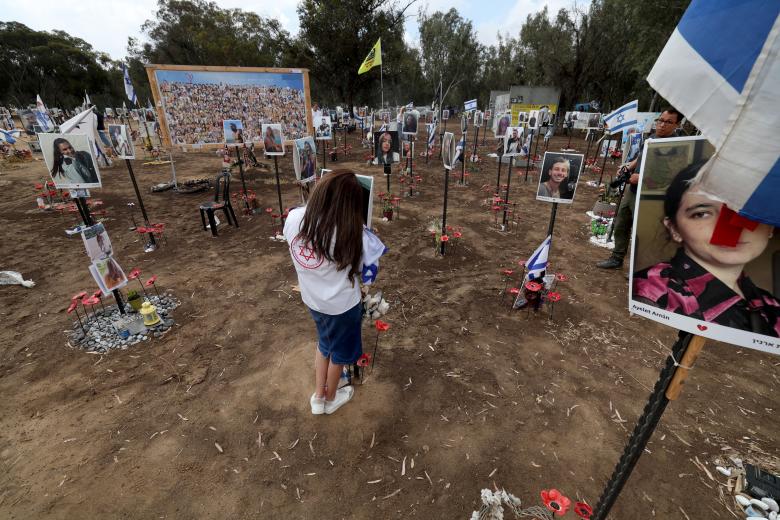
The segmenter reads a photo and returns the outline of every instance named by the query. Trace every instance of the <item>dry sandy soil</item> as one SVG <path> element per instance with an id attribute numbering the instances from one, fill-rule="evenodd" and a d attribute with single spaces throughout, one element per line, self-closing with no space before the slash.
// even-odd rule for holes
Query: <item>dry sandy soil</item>
<path id="1" fill-rule="evenodd" d="M 435 256 L 426 225 L 442 211 L 443 175 L 439 161 L 416 160 L 423 177 L 420 196 L 402 201 L 400 218 L 388 223 L 375 218 L 375 228 L 391 250 L 382 261 L 378 284 L 392 305 L 376 368 L 357 391 L 354 400 L 333 416 L 311 416 L 308 401 L 313 386 L 314 326 L 293 286 L 298 282 L 285 244 L 269 240 L 273 225 L 266 213 L 240 217 L 240 228 L 221 227 L 218 239 L 201 230 L 197 204 L 212 195 L 150 194 L 149 186 L 169 179 L 169 167 L 133 162 L 151 219 L 168 224 L 167 246 L 145 255 L 142 240 L 128 229 L 133 192 L 123 162 L 103 171 L 104 189 L 92 191 L 109 212 L 105 222 L 121 265 L 159 276 L 158 285 L 181 299 L 174 329 L 164 337 L 105 355 L 91 355 L 69 345 L 64 331 L 72 325 L 65 311 L 73 292 L 94 288 L 81 240 L 62 231 L 78 223 L 76 214 L 39 211 L 35 206 L 33 185 L 46 175 L 44 163 L 0 164 L 1 265 L 37 282 L 34 288 L 0 287 L 0 518 L 323 518 L 466 518 L 478 507 L 481 488 L 504 487 L 530 505 L 539 503 L 539 490 L 552 487 L 595 505 L 677 334 L 627 312 L 627 281 L 622 271 L 603 272 L 593 266 L 607 254 L 589 243 L 587 211 L 596 199 L 596 190 L 581 183 L 574 205 L 559 209 L 551 259 L 554 270 L 569 275 L 551 322 L 544 313 L 511 312 L 499 297 L 504 284 L 499 271 L 530 255 L 545 236 L 551 206 L 534 200 L 535 182 L 524 183 L 524 168 L 512 174 L 511 197 L 517 202 L 518 229 L 506 234 L 495 229 L 482 185 L 496 183 L 495 162 L 472 172 L 470 187 L 451 186 L 449 224 L 463 227 L 464 241 L 454 254 Z M 613 519 L 733 518 L 719 499 L 719 485 L 693 463 L 697 458 L 713 472 L 715 459 L 729 453 L 776 467 L 780 451 L 778 357 L 710 341 L 691 374 L 681 399 L 671 404 L 611 515 Z M 221 161 L 214 153 L 175 154 L 179 180 L 217 175 Z M 247 172 L 247 185 L 256 191 L 262 208 L 278 206 L 272 171 L 253 168 Z M 281 163 L 285 206 L 299 202 L 289 155 Z M 384 179 L 380 169 L 363 164 L 363 151 L 337 164 Z M 375 330 L 365 327 L 364 344 L 373 348 Z M 566 144 L 565 138 L 555 138 L 552 150 Z"/>

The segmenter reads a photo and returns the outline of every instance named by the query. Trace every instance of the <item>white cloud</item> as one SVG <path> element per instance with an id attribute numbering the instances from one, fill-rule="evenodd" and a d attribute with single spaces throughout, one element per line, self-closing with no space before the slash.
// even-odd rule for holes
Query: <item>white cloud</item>
<path id="1" fill-rule="evenodd" d="M 476 24 L 479 40 L 484 44 L 488 45 L 496 43 L 498 33 L 516 38 L 519 38 L 520 30 L 528 15 L 540 11 L 547 6 L 550 17 L 554 17 L 561 8 L 568 8 L 576 4 L 575 0 L 516 0 L 510 9 L 505 13 L 500 13 Z"/>

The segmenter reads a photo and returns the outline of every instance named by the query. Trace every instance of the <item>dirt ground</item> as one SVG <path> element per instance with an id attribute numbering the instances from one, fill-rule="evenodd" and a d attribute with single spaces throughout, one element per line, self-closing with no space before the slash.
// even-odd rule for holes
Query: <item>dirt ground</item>
<path id="1" fill-rule="evenodd" d="M 590 244 L 587 212 L 597 198 L 596 189 L 580 183 L 573 206 L 559 208 L 551 256 L 553 270 L 569 275 L 551 322 L 545 313 L 512 312 L 499 296 L 505 284 L 499 272 L 531 254 L 545 236 L 551 205 L 534 200 L 536 176 L 526 184 L 524 166 L 512 173 L 511 190 L 519 226 L 509 234 L 496 230 L 482 185 L 496 185 L 495 161 L 472 169 L 468 188 L 451 184 L 448 223 L 463 227 L 464 240 L 454 254 L 436 256 L 426 227 L 442 211 L 443 177 L 440 161 L 417 159 L 415 170 L 423 176 L 420 196 L 403 200 L 399 219 L 382 223 L 376 204 L 374 226 L 391 251 L 382 259 L 378 284 L 393 307 L 385 318 L 393 328 L 381 338 L 377 364 L 351 402 L 332 416 L 311 416 L 308 400 L 313 388 L 314 325 L 293 286 L 298 282 L 285 244 L 271 241 L 272 221 L 266 213 L 239 217 L 240 228 L 221 227 L 218 239 L 201 229 L 197 206 L 212 194 L 149 193 L 150 185 L 170 179 L 170 167 L 133 163 L 151 220 L 168 224 L 167 246 L 144 254 L 142 238 L 128 230 L 133 192 L 123 161 L 103 170 L 103 188 L 92 192 L 107 208 L 106 226 L 121 266 L 159 275 L 158 286 L 175 294 L 183 302 L 174 314 L 177 324 L 166 336 L 104 355 L 91 355 L 69 345 L 64 332 L 72 324 L 65 312 L 72 294 L 94 287 L 81 240 L 62 231 L 76 224 L 78 215 L 37 210 L 32 186 L 46 176 L 43 160 L 20 165 L 0 163 L 0 185 L 6 195 L 0 202 L 0 269 L 21 271 L 36 287 L 0 286 L 0 518 L 323 518 L 466 518 L 479 506 L 481 488 L 505 488 L 529 505 L 540 504 L 539 491 L 552 487 L 595 506 L 676 337 L 674 331 L 627 313 L 627 281 L 623 271 L 601 271 L 593 265 L 608 254 Z M 778 357 L 710 341 L 692 372 L 681 399 L 671 404 L 611 514 L 612 519 L 733 518 L 719 499 L 720 478 L 712 462 L 729 453 L 776 467 L 780 456 Z M 178 180 L 217 175 L 221 160 L 215 153 L 175 154 Z M 249 169 L 245 177 L 264 207 L 278 207 L 272 170 Z M 381 187 L 385 181 L 380 168 L 366 166 L 356 137 L 349 137 L 356 150 L 348 160 L 331 165 L 375 175 Z M 280 163 L 285 206 L 300 203 L 289 154 Z M 372 350 L 376 331 L 365 327 L 364 346 Z M 552 151 L 566 144 L 566 138 L 554 138 Z M 715 481 L 693 463 L 706 464 Z M 398 193 L 398 175 L 393 172 L 393 192 Z M 571 143 L 584 152 L 582 139 Z"/>

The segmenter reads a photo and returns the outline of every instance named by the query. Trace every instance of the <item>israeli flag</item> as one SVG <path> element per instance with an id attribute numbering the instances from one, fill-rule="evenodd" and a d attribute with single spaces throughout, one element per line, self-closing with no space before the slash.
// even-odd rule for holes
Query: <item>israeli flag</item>
<path id="1" fill-rule="evenodd" d="M 780 125 L 780 17 L 780 3 L 776 0 L 693 0 L 660 55 L 647 79 L 652 87 L 686 116 L 716 148 L 716 153 L 700 173 L 699 189 L 720 200 L 746 218 L 774 225 L 780 225 L 780 206 L 776 201 L 780 190 L 780 141 L 776 138 Z"/>
<path id="2" fill-rule="evenodd" d="M 363 244 L 363 250 L 361 260 L 361 279 L 363 284 L 370 285 L 375 281 L 378 274 L 379 260 L 382 256 L 388 252 L 388 248 L 384 245 L 378 237 L 366 227 L 364 227 L 362 240 Z"/>
<path id="3" fill-rule="evenodd" d="M 465 111 L 477 110 L 477 99 L 473 99 L 464 102 L 464 107 Z"/>
<path id="4" fill-rule="evenodd" d="M 0 128 L 0 142 L 5 142 L 9 144 L 14 144 L 21 134 L 22 133 L 18 130 L 7 131 Z"/>
<path id="5" fill-rule="evenodd" d="M 630 128 L 636 125 L 637 123 L 638 102 L 635 100 L 626 104 L 609 114 L 604 118 L 604 122 L 607 126 L 610 134 L 614 134 Z"/>
<path id="6" fill-rule="evenodd" d="M 463 151 L 465 147 L 465 134 L 463 134 L 461 139 L 458 143 L 456 147 L 455 159 L 454 162 L 462 161 L 463 159 Z"/>
<path id="7" fill-rule="evenodd" d="M 130 78 L 128 69 L 124 63 L 122 64 L 124 83 L 125 92 L 128 99 L 132 104 L 137 105 L 137 100 L 135 92 Z"/>
<path id="8" fill-rule="evenodd" d="M 529 280 L 541 279 L 547 268 L 549 250 L 551 242 L 551 235 L 550 234 L 526 261 L 526 267 L 528 271 L 527 278 Z"/>
<path id="9" fill-rule="evenodd" d="M 428 131 L 428 136 L 427 145 L 429 150 L 432 150 L 434 146 L 436 134 L 436 123 L 427 123 Z"/>

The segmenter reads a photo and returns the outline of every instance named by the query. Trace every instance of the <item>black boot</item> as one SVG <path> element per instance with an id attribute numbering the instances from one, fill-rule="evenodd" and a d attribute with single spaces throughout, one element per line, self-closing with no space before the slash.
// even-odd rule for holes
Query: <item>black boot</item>
<path id="1" fill-rule="evenodd" d="M 612 256 L 606 260 L 597 263 L 596 266 L 603 269 L 616 269 L 621 268 L 623 264 L 623 260 Z"/>

